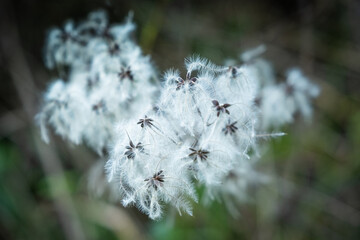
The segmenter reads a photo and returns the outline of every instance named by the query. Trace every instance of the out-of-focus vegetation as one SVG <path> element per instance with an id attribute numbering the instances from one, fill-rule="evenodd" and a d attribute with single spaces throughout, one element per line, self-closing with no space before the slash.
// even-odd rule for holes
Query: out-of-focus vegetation
<path id="1" fill-rule="evenodd" d="M 0 4 L 0 125 L 0 239 L 360 239 L 360 29 L 360 2 L 355 0 L 239 1 L 164 1 L 68 0 L 59 1 L 41 0 L 3 0 Z M 55 74 L 45 69 L 42 58 L 42 51 L 47 29 L 54 25 L 61 25 L 66 18 L 82 19 L 90 11 L 99 8 L 107 9 L 113 22 L 121 21 L 133 9 L 138 29 L 135 36 L 146 53 L 151 54 L 160 72 L 170 67 L 181 67 L 184 58 L 195 52 L 220 64 L 227 58 L 236 58 L 241 51 L 265 42 L 268 50 L 264 57 L 273 62 L 280 78 L 286 68 L 300 66 L 322 89 L 321 95 L 315 102 L 315 114 L 312 124 L 298 120 L 290 127 L 283 129 L 289 135 L 271 141 L 271 148 L 265 151 L 257 169 L 273 179 L 269 183 L 249 191 L 249 200 L 240 205 L 241 215 L 237 220 L 231 217 L 223 204 L 215 202 L 209 206 L 195 205 L 194 217 L 185 216 L 180 217 L 170 211 L 163 220 L 156 222 L 149 220 L 135 209 L 126 209 L 107 200 L 106 196 L 98 198 L 87 192 L 87 176 L 97 157 L 85 147 L 70 145 L 54 135 L 49 146 L 39 139 L 39 130 L 35 124 L 34 117 L 41 101 L 41 93 Z"/>

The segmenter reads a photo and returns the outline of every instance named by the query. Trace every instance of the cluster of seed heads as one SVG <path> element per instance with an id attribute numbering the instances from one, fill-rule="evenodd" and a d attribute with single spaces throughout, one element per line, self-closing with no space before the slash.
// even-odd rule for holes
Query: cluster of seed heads
<path id="1" fill-rule="evenodd" d="M 308 119 L 312 115 L 311 100 L 319 94 L 319 88 L 310 82 L 299 69 L 290 69 L 284 81 L 276 81 L 275 75 L 269 63 L 259 57 L 265 50 L 264 45 L 241 54 L 243 65 L 233 66 L 218 66 L 203 58 L 194 56 L 185 60 L 186 73 L 184 79 L 177 70 L 169 70 L 164 75 L 162 87 L 153 84 L 159 79 L 148 57 L 142 55 L 140 49 L 129 36 L 135 27 L 130 18 L 123 25 L 110 25 L 105 11 L 97 11 L 89 14 L 88 19 L 78 25 L 69 20 L 62 29 L 55 28 L 50 31 L 46 46 L 46 66 L 60 76 L 49 88 L 44 97 L 44 105 L 38 117 L 44 140 L 48 142 L 47 126 L 50 125 L 56 133 L 75 143 L 85 143 L 101 155 L 105 153 L 107 178 L 112 194 L 122 201 L 123 206 L 134 205 L 151 218 L 158 219 L 163 216 L 165 205 L 169 205 L 182 212 L 192 215 L 192 202 L 197 202 L 196 186 L 205 185 L 204 199 L 208 200 L 223 199 L 231 213 L 235 213 L 237 204 L 229 201 L 243 198 L 248 185 L 260 182 L 261 176 L 254 171 L 253 165 L 258 158 L 260 151 L 258 138 L 283 136 L 282 132 L 266 133 L 269 129 L 276 129 L 294 120 L 294 115 L 298 113 Z"/>

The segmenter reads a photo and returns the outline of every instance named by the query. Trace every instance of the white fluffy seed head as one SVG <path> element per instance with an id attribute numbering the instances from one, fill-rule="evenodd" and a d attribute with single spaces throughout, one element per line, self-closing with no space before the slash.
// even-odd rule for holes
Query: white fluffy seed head
<path id="1" fill-rule="evenodd" d="M 101 155 L 104 149 L 108 148 L 113 139 L 113 127 L 116 122 L 136 116 L 151 109 L 154 93 L 156 89 L 153 82 L 156 77 L 156 73 L 148 57 L 142 55 L 141 50 L 131 39 L 129 33 L 136 28 L 129 17 L 123 25 L 109 25 L 106 12 L 100 10 L 89 14 L 87 20 L 77 25 L 73 22 L 68 20 L 63 29 L 54 29 L 50 31 L 45 51 L 45 58 L 47 66 L 58 70 L 59 74 L 66 75 L 67 81 L 58 81 L 49 87 L 44 99 L 44 106 L 38 116 L 41 126 L 43 138 L 49 142 L 45 125 L 50 125 L 56 132 L 65 138 L 77 144 L 84 142 Z M 69 70 L 64 72 L 64 68 Z"/>
<path id="2" fill-rule="evenodd" d="M 126 187 L 122 187 L 123 205 L 134 204 L 151 218 L 158 219 L 163 215 L 163 204 L 169 204 L 190 214 L 192 209 L 189 200 L 196 199 L 194 187 L 191 183 L 192 179 L 205 186 L 208 198 L 236 199 L 244 199 L 246 195 L 245 191 L 248 184 L 263 182 L 252 167 L 255 155 L 251 152 L 258 152 L 259 139 L 282 136 L 282 132 L 263 133 L 263 129 L 273 125 L 280 126 L 291 121 L 301 99 L 298 95 L 297 100 L 289 99 L 286 93 L 286 84 L 276 84 L 271 66 L 257 57 L 263 49 L 261 48 L 251 55 L 251 61 L 242 66 L 223 67 L 215 66 L 207 60 L 196 56 L 185 60 L 187 72 L 182 74 L 177 70 L 171 69 L 164 74 L 164 82 L 155 112 L 151 111 L 138 120 L 138 124 L 121 124 L 120 131 L 116 135 L 116 141 L 107 167 L 109 180 L 118 179 Z M 143 152 L 133 154 L 131 158 L 124 156 L 128 148 L 124 147 L 130 136 L 135 142 L 140 141 L 145 144 Z M 295 83 L 293 79 L 303 77 L 298 72 L 290 72 L 288 82 L 299 92 L 313 92 L 305 82 Z M 227 205 L 232 211 L 236 211 L 233 201 L 228 201 Z"/>

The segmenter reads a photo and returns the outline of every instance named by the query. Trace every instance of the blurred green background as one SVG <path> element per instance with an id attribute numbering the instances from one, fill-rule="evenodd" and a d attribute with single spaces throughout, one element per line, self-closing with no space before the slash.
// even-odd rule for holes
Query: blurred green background
<path id="1" fill-rule="evenodd" d="M 0 0 L 0 7 L 0 196 L 0 239 L 235 239 L 360 239 L 360 15 L 360 0 L 289 0 L 271 1 L 261 0 L 245 1 L 185 0 L 179 1 L 61 0 Z M 237 220 L 233 218 L 222 203 L 215 202 L 209 206 L 195 205 L 194 216 L 178 216 L 170 211 L 163 220 L 155 222 L 150 220 L 135 209 L 126 209 L 107 200 L 106 196 L 99 199 L 87 190 L 87 177 L 97 159 L 96 155 L 83 146 L 73 146 L 54 135 L 49 146 L 39 139 L 39 130 L 34 121 L 34 116 L 39 109 L 42 94 L 53 76 L 44 66 L 42 54 L 47 29 L 55 25 L 59 26 L 68 18 L 79 20 L 85 18 L 89 11 L 101 8 L 108 10 L 112 22 L 122 22 L 129 10 L 133 10 L 138 28 L 135 36 L 146 54 L 150 54 L 160 74 L 169 67 L 183 68 L 183 58 L 196 52 L 220 65 L 227 58 L 236 59 L 242 51 L 263 43 L 269 48 L 264 57 L 272 62 L 280 79 L 287 68 L 299 65 L 311 79 L 322 88 L 321 96 L 314 103 L 315 116 L 311 124 L 299 119 L 292 125 L 282 130 L 289 134 L 284 137 L 270 141 L 270 148 L 265 151 L 257 169 L 272 178 L 271 182 L 249 191 L 249 199 L 240 205 L 241 215 Z"/>

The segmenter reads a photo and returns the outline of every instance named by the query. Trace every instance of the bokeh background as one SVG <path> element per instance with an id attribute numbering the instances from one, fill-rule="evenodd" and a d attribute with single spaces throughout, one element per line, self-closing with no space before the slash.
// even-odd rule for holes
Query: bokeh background
<path id="1" fill-rule="evenodd" d="M 360 239 L 360 4 L 359 0 L 286 0 L 268 1 L 264 0 L 226 1 L 204 0 L 195 1 L 75 0 L 0 0 L 0 230 L 0 239 L 214 239 Z M 299 119 L 292 125 L 283 129 L 289 135 L 269 142 L 271 147 L 265 151 L 257 169 L 273 179 L 270 183 L 248 191 L 249 199 L 240 205 L 241 216 L 235 220 L 221 203 L 215 202 L 209 206 L 196 204 L 193 217 L 187 216 L 178 217 L 170 212 L 160 221 L 152 221 L 134 209 L 126 209 L 107 200 L 106 194 L 99 199 L 87 190 L 89 172 L 97 159 L 96 155 L 83 146 L 74 146 L 53 135 L 51 143 L 47 145 L 41 141 L 34 117 L 39 109 L 42 94 L 54 75 L 44 67 L 42 54 L 46 32 L 53 25 L 61 26 L 68 17 L 78 20 L 85 18 L 88 13 L 99 8 L 107 9 L 112 22 L 121 22 L 131 9 L 134 13 L 134 19 L 138 26 L 135 37 L 146 54 L 150 54 L 160 74 L 170 67 L 183 69 L 183 59 L 193 53 L 198 53 L 221 65 L 228 58 L 237 59 L 240 52 L 263 43 L 269 48 L 264 57 L 272 62 L 280 79 L 284 77 L 284 70 L 294 66 L 300 66 L 310 78 L 322 88 L 321 96 L 314 102 L 314 118 L 310 124 Z"/>

